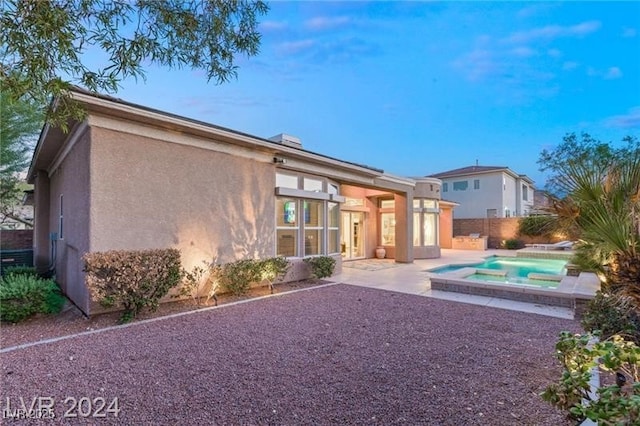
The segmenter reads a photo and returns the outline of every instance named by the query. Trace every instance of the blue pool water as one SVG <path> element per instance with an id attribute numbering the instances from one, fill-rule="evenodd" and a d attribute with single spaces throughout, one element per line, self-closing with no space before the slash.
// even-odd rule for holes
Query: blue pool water
<path id="1" fill-rule="evenodd" d="M 560 275 L 565 275 L 566 271 L 565 268 L 567 261 L 555 259 L 540 259 L 517 257 L 500 257 L 499 256 L 489 258 L 483 262 L 474 264 L 456 265 L 449 265 L 432 269 L 427 272 L 438 274 L 455 271 L 467 267 L 473 267 L 486 269 L 507 270 L 507 277 L 515 277 L 526 278 L 530 272 Z"/>

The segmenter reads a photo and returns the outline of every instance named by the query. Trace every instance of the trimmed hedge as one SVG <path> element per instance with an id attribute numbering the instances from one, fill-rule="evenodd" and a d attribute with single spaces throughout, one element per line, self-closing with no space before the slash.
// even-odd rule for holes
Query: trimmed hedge
<path id="1" fill-rule="evenodd" d="M 124 308 L 124 313 L 119 321 L 126 322 L 133 318 L 146 308 L 152 311 L 157 309 L 160 299 L 167 295 L 169 291 L 181 282 L 182 274 L 180 252 L 176 249 L 153 249 L 134 251 L 118 250 L 112 251 L 88 253 L 83 258 L 85 264 L 86 282 L 93 299 L 97 301 L 106 307 L 118 306 Z"/>

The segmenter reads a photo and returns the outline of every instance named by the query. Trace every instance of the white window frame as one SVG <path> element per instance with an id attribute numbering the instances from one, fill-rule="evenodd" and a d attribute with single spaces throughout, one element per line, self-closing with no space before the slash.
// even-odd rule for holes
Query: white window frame
<path id="1" fill-rule="evenodd" d="M 420 233 L 419 238 L 419 245 L 414 245 L 414 247 L 428 247 L 440 244 L 439 243 L 439 214 L 440 212 L 438 200 L 421 198 L 419 199 L 414 199 L 414 205 L 412 217 L 414 221 L 414 235 L 411 237 L 413 242 L 415 238 L 416 226 L 414 214 L 419 214 L 418 227 Z M 435 242 L 434 244 L 426 244 L 424 228 L 426 221 L 426 215 L 431 215 L 435 216 L 434 226 Z M 435 207 L 426 207 L 427 202 L 432 205 L 435 201 Z M 416 207 L 416 201 L 419 201 L 418 205 Z"/>
<path id="2" fill-rule="evenodd" d="M 329 203 L 339 204 L 345 200 L 339 194 L 339 184 L 325 177 L 307 174 L 301 174 L 279 170 L 275 173 L 288 177 L 297 177 L 297 188 L 276 186 L 276 197 L 296 201 L 296 213 L 297 227 L 279 227 L 277 223 L 279 211 L 276 211 L 276 231 L 275 252 L 278 253 L 278 247 L 277 230 L 296 230 L 296 240 L 295 255 L 287 258 L 300 258 L 324 255 L 340 255 L 339 243 L 340 233 L 340 219 L 335 227 L 329 227 L 328 207 Z M 323 220 L 321 226 L 306 226 L 304 206 L 306 202 L 313 202 L 322 203 Z M 314 255 L 306 255 L 305 250 L 305 230 L 320 230 L 322 238 L 321 253 Z M 329 231 L 333 232 L 337 231 L 337 246 L 334 251 L 329 252 Z M 305 184 L 314 181 L 322 182 L 322 190 L 305 190 Z"/>

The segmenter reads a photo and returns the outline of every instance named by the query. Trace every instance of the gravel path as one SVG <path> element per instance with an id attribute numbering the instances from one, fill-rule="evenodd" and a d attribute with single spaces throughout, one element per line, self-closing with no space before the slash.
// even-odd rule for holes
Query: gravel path
<path id="1" fill-rule="evenodd" d="M 110 424 L 145 425 L 260 424 L 283 425 L 311 424 L 506 425 L 569 425 L 562 414 L 538 398 L 545 386 L 559 378 L 559 366 L 552 355 L 559 330 L 579 330 L 579 325 L 572 321 L 346 285 L 334 285 L 160 321 L 123 328 L 0 354 L 2 381 L 1 409 L 5 410 L 8 397 L 13 409 L 23 401 L 29 405 L 38 396 L 45 406 L 53 401 L 56 418 L 40 424 Z M 105 408 L 117 398 L 119 415 Z M 81 415 L 98 413 L 108 417 L 83 419 Z M 66 409 L 80 418 L 63 418 Z M 73 401 L 82 403 L 73 410 Z"/>

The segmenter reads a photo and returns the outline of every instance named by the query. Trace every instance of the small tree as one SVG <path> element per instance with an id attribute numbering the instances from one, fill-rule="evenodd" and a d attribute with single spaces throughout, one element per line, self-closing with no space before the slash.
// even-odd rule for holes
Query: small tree
<path id="1" fill-rule="evenodd" d="M 547 216 L 529 216 L 525 217 L 521 217 L 518 222 L 518 234 L 520 235 L 532 237 L 541 236 L 549 236 L 555 231 L 557 222 L 553 217 Z"/>
<path id="2" fill-rule="evenodd" d="M 194 2 L 146 0 L 131 1 L 3 0 L 0 18 L 0 72 L 3 86 L 13 100 L 27 96 L 41 104 L 46 104 L 51 97 L 59 97 L 59 104 L 49 121 L 64 127 L 67 117 L 79 118 L 83 115 L 78 106 L 68 100 L 68 92 L 73 84 L 82 86 L 93 92 L 115 93 L 121 80 L 131 77 L 144 77 L 144 66 L 158 65 L 178 68 L 185 67 L 205 70 L 209 79 L 222 83 L 236 76 L 237 68 L 235 59 L 238 54 L 257 55 L 261 38 L 257 30 L 257 18 L 267 12 L 268 6 L 262 1 L 241 0 L 229 1 L 206 0 Z M 90 48 L 103 54 L 107 59 L 102 67 L 90 66 L 84 53 Z"/>
<path id="3" fill-rule="evenodd" d="M 21 184 L 23 180 L 21 176 L 28 166 L 29 156 L 33 150 L 37 136 L 43 124 L 43 118 L 42 109 L 37 105 L 23 98 L 15 100 L 8 96 L 3 86 L 0 90 L 0 221 L 4 222 L 8 218 L 18 221 L 30 227 L 34 224 L 20 215 L 16 210 L 17 206 L 21 199 Z"/>

